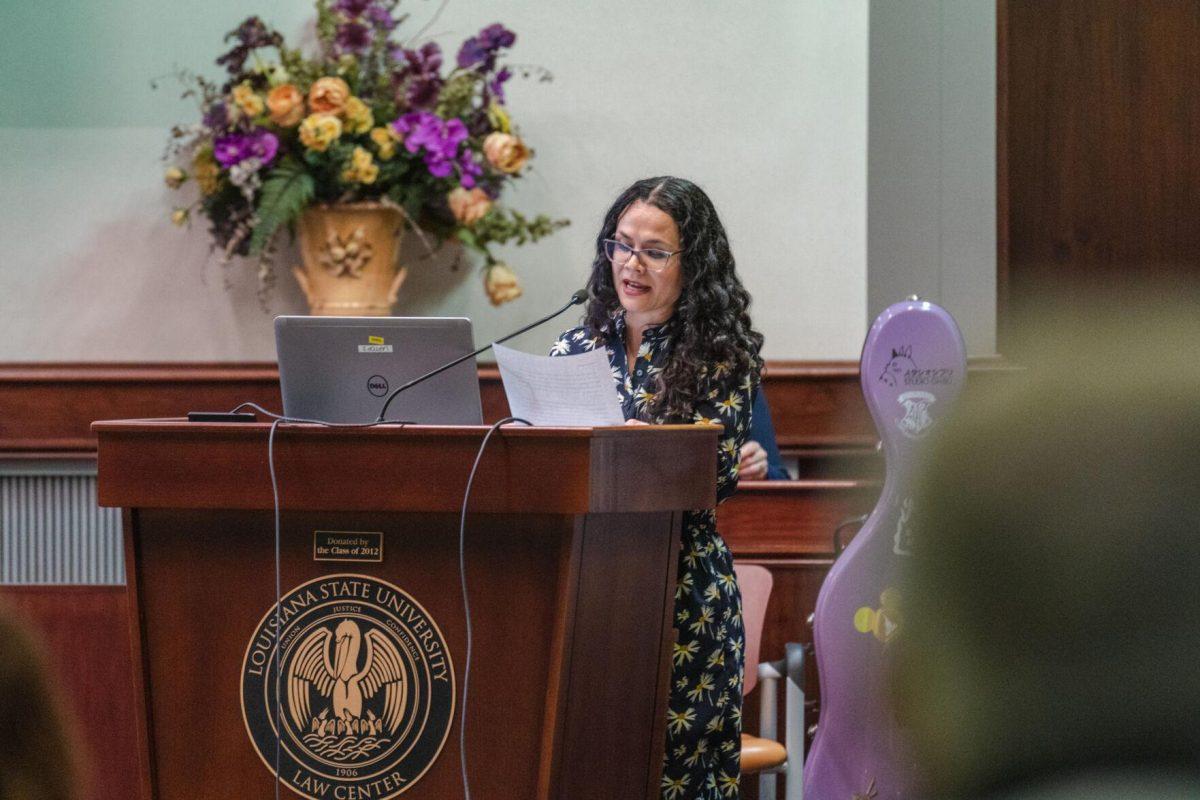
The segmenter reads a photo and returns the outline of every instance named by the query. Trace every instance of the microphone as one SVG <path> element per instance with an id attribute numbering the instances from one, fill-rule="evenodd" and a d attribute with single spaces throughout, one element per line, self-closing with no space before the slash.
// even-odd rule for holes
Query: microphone
<path id="1" fill-rule="evenodd" d="M 398 387 L 388 395 L 377 418 L 376 423 L 384 422 L 388 408 L 398 394 L 429 379 L 467 360 L 475 357 L 491 348 L 494 343 L 502 343 L 534 328 L 558 316 L 571 307 L 585 303 L 589 297 L 586 289 L 579 289 L 572 294 L 569 300 L 565 305 L 548 315 L 520 329 L 431 371 L 412 380 Z"/>

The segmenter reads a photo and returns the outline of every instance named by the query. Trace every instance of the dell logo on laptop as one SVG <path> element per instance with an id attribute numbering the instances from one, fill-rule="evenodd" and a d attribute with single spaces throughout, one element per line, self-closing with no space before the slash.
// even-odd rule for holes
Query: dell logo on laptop
<path id="1" fill-rule="evenodd" d="M 378 397 L 382 397 L 387 394 L 389 387 L 387 379 L 380 375 L 373 375 L 368 379 L 367 384 L 368 391 L 374 396 Z"/>

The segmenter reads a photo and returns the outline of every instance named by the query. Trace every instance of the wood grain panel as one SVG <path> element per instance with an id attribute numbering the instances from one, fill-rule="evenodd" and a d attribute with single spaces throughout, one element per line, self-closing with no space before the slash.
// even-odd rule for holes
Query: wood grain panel
<path id="1" fill-rule="evenodd" d="M 242 402 L 255 401 L 269 410 L 281 410 L 277 373 L 274 363 L 241 364 L 0 364 L 0 455 L 7 458 L 94 457 L 97 442 L 89 424 L 98 419 L 138 419 L 184 416 L 188 410 L 229 410 Z M 881 462 L 874 449 L 876 436 L 859 388 L 856 362 L 775 361 L 769 363 L 763 382 L 770 401 L 778 440 L 783 454 L 797 459 L 803 477 L 848 479 L 874 477 L 881 473 Z M 509 413 L 498 371 L 493 365 L 482 365 L 479 372 L 484 418 L 489 424 Z M 1015 369 L 998 359 L 973 359 L 968 392 Z"/>
<path id="2" fill-rule="evenodd" d="M 689 425 L 591 428 L 511 427 L 498 428 L 482 458 L 471 496 L 472 511 L 502 513 L 535 508 L 544 513 L 578 513 L 622 510 L 651 511 L 713 507 L 718 427 Z M 386 426 L 350 429 L 291 424 L 276 433 L 274 444 L 276 476 L 281 506 L 290 510 L 360 510 L 459 511 L 472 465 L 487 429 L 480 426 Z M 224 508 L 269 509 L 274 507 L 268 452 L 269 424 L 193 423 L 176 420 L 96 422 L 102 446 L 98 472 L 98 500 L 101 505 L 147 508 Z"/>
<path id="3" fill-rule="evenodd" d="M 140 796 L 133 676 L 125 586 L 26 586 L 0 585 L 0 600 L 39 635 L 50 664 L 52 682 L 60 688 L 80 740 L 76 748 L 85 771 L 86 798 L 90 800 L 127 800 Z"/>
<path id="4" fill-rule="evenodd" d="M 661 762 L 629 763 L 620 756 L 630 740 L 638 743 L 635 751 L 661 755 L 667 704 L 664 674 L 668 674 L 673 631 L 674 578 L 678 538 L 661 536 L 662 529 L 679 531 L 680 513 L 659 515 L 609 514 L 590 515 L 584 522 L 575 643 L 566 707 L 562 758 L 575 769 L 561 771 L 561 798 L 660 797 Z M 661 587 L 655 595 L 637 588 L 652 586 Z M 613 621 L 619 619 L 634 622 L 620 627 Z"/>
<path id="5" fill-rule="evenodd" d="M 254 401 L 269 409 L 281 408 L 277 371 L 273 364 L 79 364 L 0 364 L 0 452 L 95 452 L 96 439 L 89 429 L 92 420 L 109 419 L 185 416 L 189 410 L 228 410 L 240 402 Z"/>
<path id="6" fill-rule="evenodd" d="M 238 677 L 246 648 L 261 617 L 275 602 L 270 572 L 272 544 L 270 512 L 138 511 L 141 596 L 158 795 L 163 800 L 271 795 L 272 779 L 247 739 L 242 718 Z M 571 518 L 526 515 L 488 518 L 488 525 L 473 524 L 467 540 L 466 564 L 473 614 L 473 660 L 467 712 L 468 766 L 475 791 L 494 797 L 504 787 L 514 796 L 534 798 L 540 766 L 527 755 L 540 752 L 546 688 L 552 679 L 556 621 L 555 602 L 562 581 L 559 541 L 573 530 Z M 330 565 L 310 558 L 314 529 L 372 530 L 384 533 L 384 562 L 377 564 L 348 564 L 340 571 L 369 574 L 398 585 L 424 607 L 443 634 L 453 663 L 460 700 L 464 679 L 466 640 L 458 568 L 458 516 L 338 513 L 287 513 L 282 534 L 281 580 L 285 589 L 328 574 Z M 450 737 L 414 795 L 452 797 L 461 795 L 457 710 Z M 235 586 L 239 602 L 228 601 Z M 583 678 L 593 677 L 584 664 Z"/>
<path id="7" fill-rule="evenodd" d="M 740 481 L 737 493 L 718 507 L 718 528 L 736 557 L 797 557 L 830 556 L 833 550 L 832 539 L 834 528 L 847 519 L 869 512 L 875 506 L 882 485 L 875 481 L 800 480 L 796 481 Z"/>
<path id="8" fill-rule="evenodd" d="M 1200 124 L 1200 4 L 1189 0 L 999 0 L 998 129 L 1000 140 L 1000 276 L 1007 276 L 1008 287 L 1001 286 L 1001 351 L 1011 353 L 1014 319 L 1036 310 L 1043 301 L 1065 290 L 1134 288 L 1152 279 L 1169 285 L 1200 278 Z"/>

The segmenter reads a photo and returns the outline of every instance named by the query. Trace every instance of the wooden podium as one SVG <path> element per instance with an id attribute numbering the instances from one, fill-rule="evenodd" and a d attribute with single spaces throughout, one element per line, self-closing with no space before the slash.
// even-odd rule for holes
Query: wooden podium
<path id="1" fill-rule="evenodd" d="M 475 478 L 465 530 L 465 559 L 472 631 L 470 681 L 464 687 L 468 628 L 459 576 L 459 520 L 466 482 L 486 428 L 417 426 L 344 429 L 290 425 L 276 431 L 275 462 L 282 511 L 279 610 L 276 606 L 274 521 L 267 424 L 211 424 L 169 420 L 98 421 L 100 505 L 122 507 L 142 724 L 143 796 L 165 800 L 273 797 L 276 723 L 282 731 L 279 760 L 283 794 L 328 800 L 462 798 L 460 716 L 466 688 L 466 761 L 473 798 L 657 798 L 665 730 L 675 574 L 681 511 L 715 504 L 717 427 L 502 428 L 492 437 Z"/>

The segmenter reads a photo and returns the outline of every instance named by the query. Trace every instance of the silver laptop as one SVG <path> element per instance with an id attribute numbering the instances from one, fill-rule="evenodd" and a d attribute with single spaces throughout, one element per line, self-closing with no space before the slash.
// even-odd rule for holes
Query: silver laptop
<path id="1" fill-rule="evenodd" d="M 275 319 L 276 346 L 285 416 L 333 422 L 375 422 L 388 395 L 397 387 L 474 350 L 471 322 L 465 318 L 337 317 L 280 316 Z M 470 359 L 398 395 L 388 408 L 387 419 L 425 424 L 482 425 L 480 390 L 475 359 Z"/>

